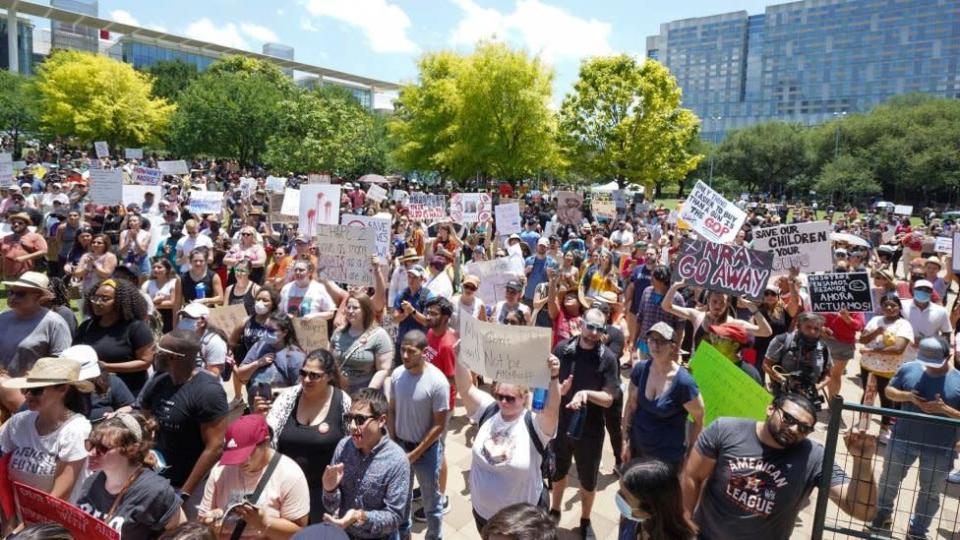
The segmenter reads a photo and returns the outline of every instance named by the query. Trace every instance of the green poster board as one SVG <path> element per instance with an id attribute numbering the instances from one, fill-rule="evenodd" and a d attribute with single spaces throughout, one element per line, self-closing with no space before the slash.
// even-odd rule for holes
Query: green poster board
<path id="1" fill-rule="evenodd" d="M 697 383 L 705 404 L 705 413 L 704 426 L 708 425 L 715 419 L 722 416 L 748 418 L 762 420 L 766 419 L 766 409 L 773 399 L 771 394 L 705 340 L 702 340 L 689 364 L 693 378 Z"/>

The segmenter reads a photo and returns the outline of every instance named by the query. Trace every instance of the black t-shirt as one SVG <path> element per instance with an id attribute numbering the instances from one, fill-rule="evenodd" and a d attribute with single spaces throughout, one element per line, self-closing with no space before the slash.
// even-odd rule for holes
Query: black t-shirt
<path id="1" fill-rule="evenodd" d="M 121 321 L 109 327 L 101 327 L 94 319 L 89 319 L 80 324 L 74 344 L 85 344 L 91 346 L 97 353 L 99 360 L 108 363 L 128 362 L 134 359 L 136 351 L 154 342 L 153 333 L 145 322 L 139 320 Z M 132 393 L 137 394 L 146 382 L 148 372 L 144 371 L 139 372 L 118 374 Z"/>
<path id="2" fill-rule="evenodd" d="M 96 392 L 89 394 L 91 402 L 91 411 L 88 417 L 92 422 L 100 421 L 106 413 L 112 412 L 124 406 L 132 405 L 136 398 L 122 380 L 115 374 L 110 373 L 108 378 L 109 386 L 104 394 L 99 394 Z"/>
<path id="3" fill-rule="evenodd" d="M 608 338 L 605 345 L 614 355 L 615 359 L 618 359 L 622 356 L 625 345 L 625 336 L 622 330 L 618 327 L 609 323 L 607 326 L 607 334 Z"/>
<path id="4" fill-rule="evenodd" d="M 198 371 L 190 380 L 180 386 L 176 386 L 168 373 L 157 374 L 150 379 L 137 399 L 135 408 L 151 412 L 159 425 L 155 447 L 163 456 L 170 467 L 162 473 L 175 487 L 182 487 L 204 448 L 200 424 L 216 421 L 228 412 L 227 398 L 219 379 L 206 371 Z"/>
<path id="5" fill-rule="evenodd" d="M 140 540 L 157 538 L 163 533 L 165 525 L 180 509 L 181 501 L 167 479 L 148 469 L 144 469 L 127 490 L 107 524 L 113 529 L 120 532 L 122 538 Z M 105 489 L 106 474 L 101 472 L 87 478 L 82 488 L 82 494 L 76 503 L 78 508 L 103 521 L 117 498 Z"/>
<path id="6" fill-rule="evenodd" d="M 616 390 L 619 385 L 619 372 L 617 358 L 607 345 L 599 345 L 593 349 L 587 351 L 579 347 L 579 337 L 574 337 L 558 344 L 554 350 L 554 354 L 560 361 L 560 380 L 564 381 L 573 373 L 572 389 L 561 400 L 560 431 L 565 430 L 572 413 L 566 406 L 574 395 L 581 390 L 597 391 L 607 389 L 612 395 L 616 395 Z M 585 431 L 602 433 L 604 425 L 602 407 L 588 401 L 585 422 Z"/>

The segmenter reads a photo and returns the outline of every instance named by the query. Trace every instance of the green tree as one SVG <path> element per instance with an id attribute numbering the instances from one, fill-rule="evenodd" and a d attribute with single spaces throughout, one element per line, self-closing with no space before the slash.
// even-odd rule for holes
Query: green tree
<path id="1" fill-rule="evenodd" d="M 15 160 L 19 158 L 21 150 L 21 140 L 24 135 L 36 132 L 38 125 L 38 117 L 36 109 L 37 96 L 34 89 L 29 80 L 24 76 L 2 70 L 0 74 L 0 126 L 12 139 Z"/>
<path id="2" fill-rule="evenodd" d="M 714 175 L 727 177 L 737 181 L 743 188 L 752 193 L 760 191 L 782 193 L 806 179 L 810 166 L 805 129 L 802 125 L 779 122 L 768 122 L 730 132 L 717 148 L 714 158 Z"/>
<path id="3" fill-rule="evenodd" d="M 156 97 L 166 99 L 171 102 L 176 102 L 181 92 L 185 90 L 193 80 L 200 76 L 196 64 L 177 59 L 172 61 L 159 61 L 145 70 L 153 77 L 152 94 Z"/>
<path id="4" fill-rule="evenodd" d="M 628 55 L 592 58 L 583 62 L 573 92 L 566 96 L 561 106 L 560 126 L 565 148 L 576 171 L 592 179 L 615 179 L 622 187 L 627 183 L 644 184 L 659 191 L 665 181 L 682 182 L 703 158 L 692 144 L 699 132 L 699 121 L 691 111 L 680 107 L 681 93 L 675 79 L 664 66 L 651 59 L 641 64 Z"/>
<path id="5" fill-rule="evenodd" d="M 821 172 L 816 184 L 816 189 L 818 193 L 829 196 L 835 202 L 858 202 L 869 196 L 881 194 L 881 187 L 875 180 L 871 171 L 862 167 L 858 159 L 849 155 L 843 155 L 827 164 Z"/>
<path id="6" fill-rule="evenodd" d="M 39 68 L 35 83 L 38 91 L 41 129 L 52 135 L 71 138 L 84 145 L 99 140 L 107 141 L 112 149 L 128 146 L 141 146 L 158 140 L 167 130 L 171 115 L 176 107 L 165 100 L 151 96 L 152 81 L 149 75 L 136 71 L 129 65 L 103 56 L 76 51 L 59 50 L 54 52 Z"/>

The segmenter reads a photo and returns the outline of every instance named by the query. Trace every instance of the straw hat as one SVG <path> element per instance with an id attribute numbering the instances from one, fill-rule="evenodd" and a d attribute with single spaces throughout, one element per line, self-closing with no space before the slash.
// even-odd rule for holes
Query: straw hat
<path id="1" fill-rule="evenodd" d="M 411 261 L 417 261 L 421 259 L 421 256 L 417 254 L 416 250 L 413 248 L 408 248 L 403 251 L 403 256 L 399 258 L 400 263 Z"/>
<path id="2" fill-rule="evenodd" d="M 44 357 L 37 360 L 33 367 L 28 371 L 25 377 L 12 378 L 3 382 L 2 387 L 13 389 L 26 389 L 69 384 L 75 386 L 80 392 L 89 393 L 93 391 L 94 385 L 90 381 L 79 380 L 81 366 L 78 361 L 67 358 Z"/>
<path id="3" fill-rule="evenodd" d="M 13 287 L 35 289 L 45 291 L 49 289 L 49 278 L 44 274 L 39 272 L 29 271 L 24 273 L 15 280 L 9 281 L 3 281 L 2 284 L 8 288 Z"/>

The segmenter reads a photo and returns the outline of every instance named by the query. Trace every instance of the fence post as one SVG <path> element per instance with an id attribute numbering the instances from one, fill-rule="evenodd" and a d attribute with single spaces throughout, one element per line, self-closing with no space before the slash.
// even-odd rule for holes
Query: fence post
<path id="1" fill-rule="evenodd" d="M 835 458 L 843 409 L 843 398 L 837 394 L 830 403 L 830 416 L 824 453 L 821 476 L 816 503 L 812 534 L 811 539 L 816 540 L 821 539 L 825 523 L 825 516 L 829 497 L 830 485 Z"/>

